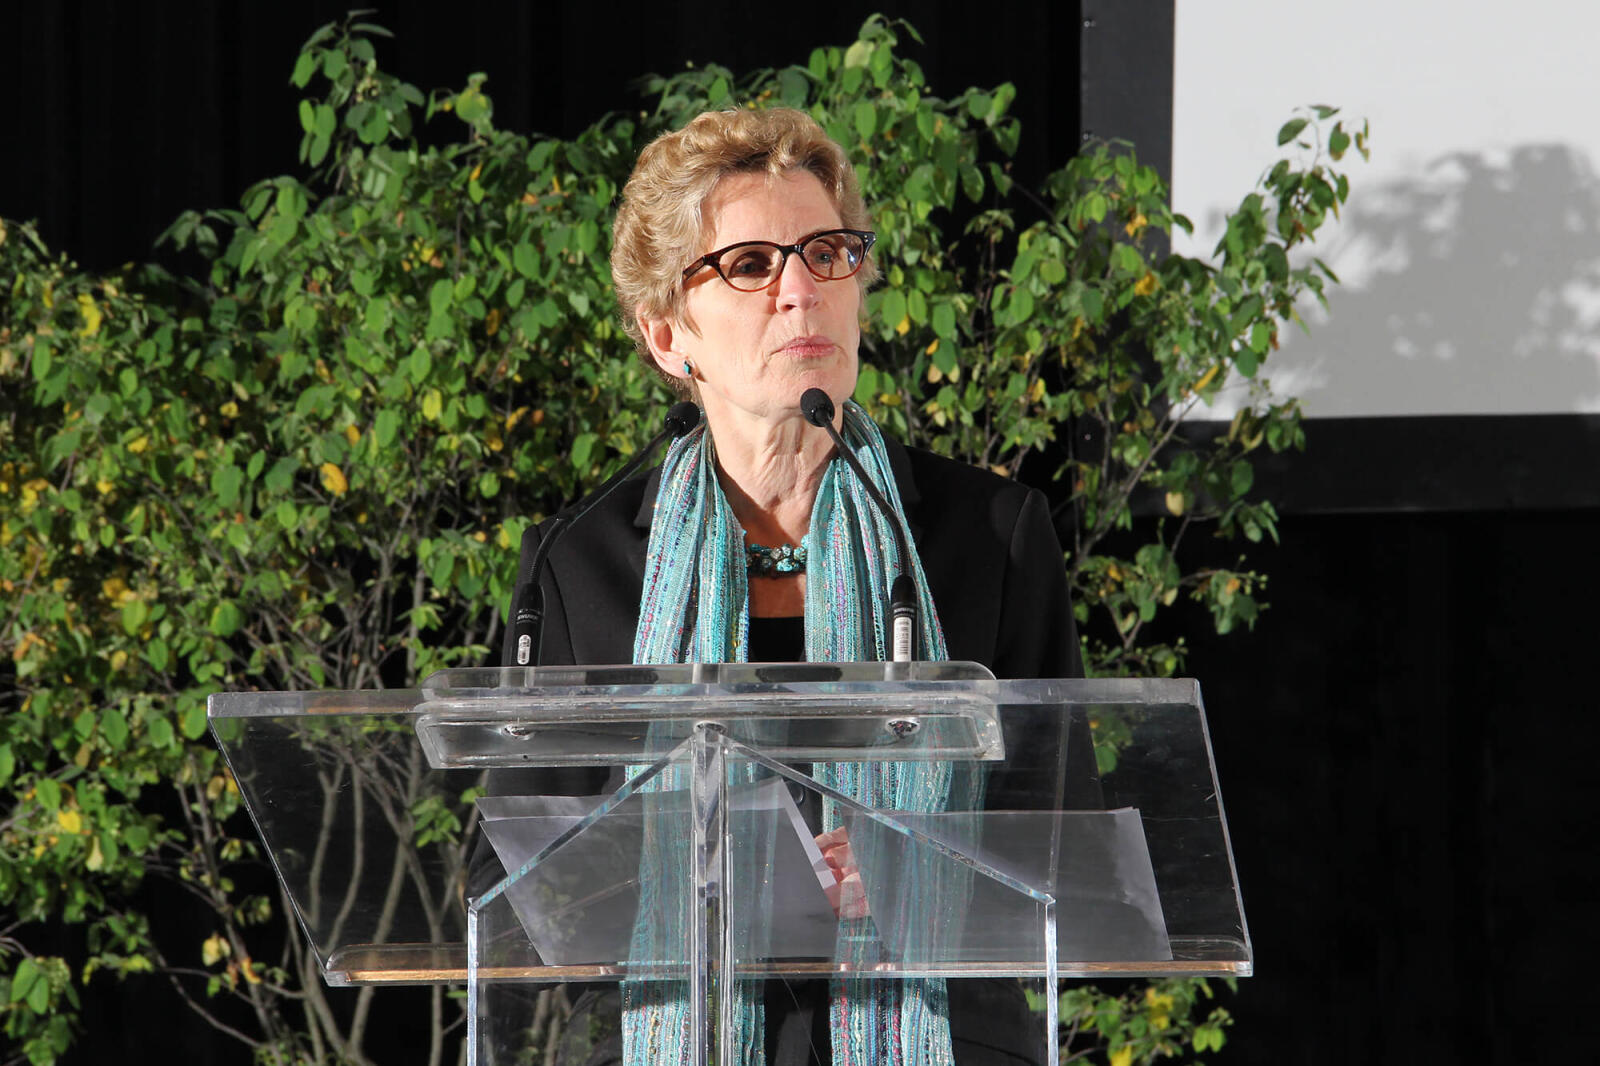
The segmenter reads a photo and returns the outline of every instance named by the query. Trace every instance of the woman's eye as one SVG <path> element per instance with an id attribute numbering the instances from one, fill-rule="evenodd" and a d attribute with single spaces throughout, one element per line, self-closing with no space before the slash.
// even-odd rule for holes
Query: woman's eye
<path id="1" fill-rule="evenodd" d="M 751 250 L 740 253 L 733 259 L 732 263 L 725 268 L 729 274 L 736 276 L 753 277 L 761 276 L 769 272 L 771 263 L 771 253 Z"/>

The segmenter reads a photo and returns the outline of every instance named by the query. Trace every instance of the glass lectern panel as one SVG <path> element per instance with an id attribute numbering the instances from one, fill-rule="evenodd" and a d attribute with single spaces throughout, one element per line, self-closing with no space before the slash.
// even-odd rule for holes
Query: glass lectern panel
<path id="1" fill-rule="evenodd" d="M 621 980 L 647 971 L 673 979 L 685 964 L 658 942 L 648 959 L 634 953 L 642 866 L 629 864 L 653 831 L 678 840 L 693 817 L 679 787 L 619 795 L 631 773 L 691 741 L 696 723 L 716 722 L 729 760 L 731 958 L 741 974 L 930 973 L 1042 974 L 1051 953 L 1061 976 L 1154 973 L 1248 975 L 1252 961 L 1197 684 L 1184 680 L 996 681 L 969 664 L 734 665 L 443 672 L 416 689 L 349 693 L 229 693 L 211 698 L 212 726 L 328 982 L 467 981 L 471 901 L 484 976 L 497 981 Z M 968 765 L 983 781 L 977 809 L 944 813 L 854 810 L 811 779 L 808 763 L 888 759 Z M 856 856 L 870 930 L 844 943 L 800 816 L 823 803 L 838 803 Z M 556 909 L 537 937 L 510 890 L 513 879 Z M 647 886 L 657 914 L 673 914 L 698 904 L 665 883 Z M 501 781 L 539 781 L 556 774 L 564 787 L 507 794 Z M 932 924 L 921 902 L 932 892 L 942 917 Z M 809 873 L 825 901 L 800 891 Z"/>

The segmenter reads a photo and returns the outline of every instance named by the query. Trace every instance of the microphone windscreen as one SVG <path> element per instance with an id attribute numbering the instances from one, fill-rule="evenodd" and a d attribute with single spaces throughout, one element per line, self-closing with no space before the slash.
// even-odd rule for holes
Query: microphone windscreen
<path id="1" fill-rule="evenodd" d="M 699 408 L 693 402 L 681 401 L 670 408 L 666 416 L 665 425 L 669 433 L 675 438 L 683 437 L 697 426 L 701 418 Z"/>
<path id="2" fill-rule="evenodd" d="M 834 403 L 824 390 L 814 387 L 807 390 L 801 397 L 800 408 L 805 419 L 814 426 L 821 427 L 832 422 L 835 411 Z"/>

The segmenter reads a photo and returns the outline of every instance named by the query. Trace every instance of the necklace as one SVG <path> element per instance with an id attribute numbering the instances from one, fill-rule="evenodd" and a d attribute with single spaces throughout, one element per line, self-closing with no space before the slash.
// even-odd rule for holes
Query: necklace
<path id="1" fill-rule="evenodd" d="M 804 573 L 806 568 L 807 550 L 804 544 L 799 545 L 787 544 L 771 547 L 750 543 L 746 548 L 748 559 L 748 572 L 749 576 L 780 577 Z"/>

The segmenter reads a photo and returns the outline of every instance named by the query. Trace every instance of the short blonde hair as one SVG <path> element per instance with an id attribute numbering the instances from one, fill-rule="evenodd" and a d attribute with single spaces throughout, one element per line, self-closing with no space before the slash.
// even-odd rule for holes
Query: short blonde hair
<path id="1" fill-rule="evenodd" d="M 659 373 L 638 323 L 639 317 L 685 320 L 681 271 L 701 252 L 709 224 L 703 209 L 719 182 L 730 174 L 808 172 L 818 179 L 847 229 L 871 228 L 855 171 L 844 152 L 808 114 L 792 109 L 745 109 L 702 113 L 683 128 L 657 138 L 642 151 L 624 190 L 614 225 L 611 265 L 614 285 L 623 324 L 647 366 Z M 878 275 L 871 255 L 855 278 L 864 290 Z M 679 379 L 664 375 L 681 392 Z"/>

